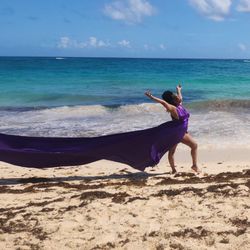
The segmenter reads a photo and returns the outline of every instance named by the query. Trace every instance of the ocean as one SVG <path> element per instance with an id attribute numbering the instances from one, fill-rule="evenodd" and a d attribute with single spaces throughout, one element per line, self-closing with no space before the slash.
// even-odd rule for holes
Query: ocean
<path id="1" fill-rule="evenodd" d="M 181 83 L 183 92 L 184 106 L 191 112 L 189 131 L 198 142 L 201 147 L 236 147 L 241 146 L 250 147 L 250 60 L 219 60 L 197 59 L 136 59 L 114 58 L 78 58 L 46 57 L 0 57 L 0 133 L 34 136 L 79 137 L 89 137 L 123 132 L 153 127 L 170 120 L 169 114 L 158 104 L 154 103 L 143 94 L 148 89 L 155 95 L 160 97 L 163 91 L 168 90 L 174 91 L 177 84 Z"/>

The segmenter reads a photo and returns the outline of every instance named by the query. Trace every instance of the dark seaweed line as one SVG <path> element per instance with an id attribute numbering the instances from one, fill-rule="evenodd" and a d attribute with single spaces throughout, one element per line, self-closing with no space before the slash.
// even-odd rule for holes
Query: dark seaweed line
<path id="1" fill-rule="evenodd" d="M 110 183 L 90 184 L 92 185 L 82 183 L 78 184 L 73 184 L 66 182 L 48 182 L 42 177 L 42 182 L 37 184 L 35 180 L 32 180 L 36 183 L 23 189 L 14 189 L 7 186 L 0 186 L 0 193 L 8 193 L 19 194 L 29 192 L 42 192 L 38 189 L 42 189 L 46 188 L 44 191 L 49 191 L 48 187 L 49 188 L 57 187 L 61 187 L 67 189 L 85 190 L 96 189 L 104 188 L 108 186 L 136 186 L 140 187 L 147 186 L 147 180 L 144 175 L 143 179 L 137 178 L 131 178 L 131 174 L 130 177 L 126 181 L 114 182 Z M 230 173 L 232 172 L 221 173 L 217 175 L 213 175 L 201 178 L 198 177 L 193 174 L 187 173 L 180 173 L 175 176 L 178 177 L 190 177 L 183 180 L 175 179 L 168 177 L 155 177 L 158 179 L 163 179 L 154 185 L 164 185 L 187 184 L 202 184 L 215 182 L 216 183 L 223 183 L 234 180 L 239 179 L 246 179 L 250 178 L 250 170 L 246 170 L 242 172 L 238 172 Z M 28 179 L 28 184 L 30 181 Z"/>

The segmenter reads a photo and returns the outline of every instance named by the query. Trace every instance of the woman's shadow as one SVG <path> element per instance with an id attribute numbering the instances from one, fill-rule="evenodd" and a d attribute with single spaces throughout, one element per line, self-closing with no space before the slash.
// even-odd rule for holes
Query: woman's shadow
<path id="1" fill-rule="evenodd" d="M 132 173 L 125 171 L 125 173 L 121 174 L 116 174 L 97 176 L 79 176 L 57 177 L 38 177 L 16 178 L 8 178 L 0 179 L 0 185 L 9 185 L 28 184 L 43 183 L 47 183 L 58 182 L 56 183 L 75 181 L 83 181 L 87 182 L 99 180 L 121 180 L 140 181 L 144 181 L 148 179 L 150 177 L 168 174 L 171 174 L 169 173 L 154 173 L 140 172 Z"/>

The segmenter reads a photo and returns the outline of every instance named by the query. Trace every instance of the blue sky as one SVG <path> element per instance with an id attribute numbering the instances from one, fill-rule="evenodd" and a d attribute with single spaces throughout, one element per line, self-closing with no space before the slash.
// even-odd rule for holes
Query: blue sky
<path id="1" fill-rule="evenodd" d="M 65 56 L 94 57 L 136 57 L 179 58 L 250 58 L 250 0 L 71 0 L 0 0 L 0 27 L 1 31 L 0 48 L 0 56 Z"/>

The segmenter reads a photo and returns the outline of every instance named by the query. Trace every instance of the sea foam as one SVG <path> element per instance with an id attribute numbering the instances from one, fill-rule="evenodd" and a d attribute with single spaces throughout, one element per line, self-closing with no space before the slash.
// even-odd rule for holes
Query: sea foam
<path id="1" fill-rule="evenodd" d="M 147 103 L 142 104 L 115 106 L 104 106 L 100 105 L 63 107 L 23 111 L 0 111 L 1 118 L 0 125 L 0 132 L 10 134 L 34 136 L 79 137 L 90 137 L 118 133 L 149 128 L 171 120 L 169 113 L 159 104 Z M 222 102 L 224 105 L 212 104 L 206 105 L 203 103 L 186 105 L 191 114 L 189 124 L 189 133 L 193 135 L 200 144 L 206 146 L 211 145 L 220 147 L 225 146 L 236 146 L 241 145 L 246 146 L 250 146 L 250 114 L 248 108 L 249 102 L 240 101 L 232 104 L 232 102 Z M 239 106 L 245 112 L 236 112 Z"/>

